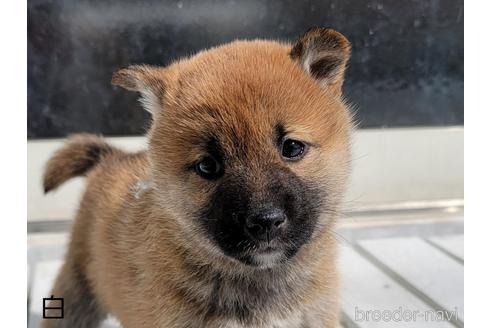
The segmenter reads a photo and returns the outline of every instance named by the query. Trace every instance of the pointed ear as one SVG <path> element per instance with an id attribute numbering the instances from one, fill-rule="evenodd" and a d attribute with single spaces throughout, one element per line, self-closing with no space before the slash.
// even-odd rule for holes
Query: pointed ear
<path id="1" fill-rule="evenodd" d="M 144 65 L 132 65 L 127 68 L 121 69 L 114 73 L 111 81 L 113 85 L 119 86 L 132 91 L 138 91 L 141 96 L 140 101 L 146 110 L 153 114 L 162 108 L 162 99 L 165 91 L 166 83 L 166 68 L 155 67 Z"/>
<path id="2" fill-rule="evenodd" d="M 310 29 L 296 41 L 290 52 L 291 58 L 299 63 L 304 69 L 309 74 L 323 86 L 338 95 L 341 95 L 341 89 L 343 82 L 346 65 L 350 56 L 351 48 L 350 42 L 340 33 L 331 29 L 315 27 Z"/>

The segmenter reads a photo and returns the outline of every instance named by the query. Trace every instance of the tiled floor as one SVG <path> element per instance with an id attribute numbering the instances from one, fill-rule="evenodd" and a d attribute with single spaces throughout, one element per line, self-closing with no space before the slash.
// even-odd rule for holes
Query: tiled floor
<path id="1" fill-rule="evenodd" d="M 463 286 L 464 250 L 463 235 L 459 232 L 432 234 L 402 234 L 385 237 L 355 239 L 346 231 L 341 234 L 343 241 L 340 251 L 339 264 L 342 280 L 342 326 L 349 328 L 358 327 L 462 327 L 464 322 Z M 50 297 L 50 288 L 60 265 L 67 239 L 67 233 L 57 234 L 36 234 L 30 236 L 28 250 L 29 270 L 29 328 L 38 327 L 42 314 L 42 297 Z M 118 322 L 109 319 L 104 327 L 118 327 Z"/>

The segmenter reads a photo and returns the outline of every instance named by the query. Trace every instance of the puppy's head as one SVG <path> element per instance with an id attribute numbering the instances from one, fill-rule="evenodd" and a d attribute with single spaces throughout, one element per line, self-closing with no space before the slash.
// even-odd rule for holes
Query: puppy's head
<path id="1" fill-rule="evenodd" d="M 144 66 L 133 66 L 115 73 L 113 83 L 141 93 L 143 106 L 153 114 L 153 123 L 149 135 L 149 150 L 157 205 L 177 219 L 198 247 L 206 244 L 208 248 L 249 265 L 271 266 L 289 259 L 305 244 L 329 227 L 345 184 L 349 161 L 348 140 L 351 126 L 349 113 L 341 97 L 341 89 L 345 68 L 350 52 L 350 43 L 339 33 L 332 30 L 317 28 L 308 31 L 293 45 L 264 41 L 239 41 L 205 51 L 164 68 Z"/>

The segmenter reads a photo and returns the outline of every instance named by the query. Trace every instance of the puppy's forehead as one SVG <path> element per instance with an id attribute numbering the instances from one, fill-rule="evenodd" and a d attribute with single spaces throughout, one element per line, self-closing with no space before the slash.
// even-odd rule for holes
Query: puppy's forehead
<path id="1" fill-rule="evenodd" d="M 178 63 L 179 67 L 179 84 L 181 95 L 184 99 L 200 103 L 207 103 L 226 106 L 237 105 L 242 105 L 241 110 L 247 105 L 250 110 L 258 110 L 267 107 L 271 110 L 278 104 L 297 102 L 305 104 L 314 103 L 323 95 L 322 90 L 313 79 L 309 77 L 301 67 L 289 57 L 290 46 L 274 42 L 262 41 L 240 41 L 202 52 L 191 58 Z M 290 108 L 278 108 L 285 111 Z"/>
<path id="2" fill-rule="evenodd" d="M 227 45 L 201 52 L 193 57 L 174 63 L 173 68 L 177 73 L 169 111 L 172 120 L 177 122 L 193 120 L 197 123 L 193 128 L 196 133 L 212 132 L 216 135 L 242 140 L 262 142 L 269 141 L 273 136 L 277 127 L 282 126 L 288 129 L 302 129 L 310 126 L 314 132 L 321 130 L 323 124 L 336 119 L 337 115 L 329 114 L 340 110 L 340 106 L 336 106 L 338 99 L 333 99 L 288 55 L 292 46 L 270 41 L 239 41 Z"/>

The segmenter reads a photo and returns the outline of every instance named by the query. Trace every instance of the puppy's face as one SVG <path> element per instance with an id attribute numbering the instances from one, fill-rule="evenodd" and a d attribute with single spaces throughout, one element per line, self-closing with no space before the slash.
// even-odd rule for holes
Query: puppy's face
<path id="1" fill-rule="evenodd" d="M 179 61 L 166 68 L 153 68 L 145 66 L 135 66 L 117 72 L 112 82 L 130 89 L 141 91 L 144 107 L 152 112 L 154 121 L 150 134 L 150 153 L 153 177 L 158 205 L 177 219 L 190 234 L 190 242 L 200 244 L 205 240 L 209 247 L 246 264 L 267 267 L 288 260 L 305 244 L 330 225 L 345 184 L 348 158 L 348 135 L 350 128 L 350 116 L 341 99 L 343 76 L 350 49 L 348 41 L 339 33 L 324 29 L 309 30 L 294 46 L 264 41 L 237 42 L 202 52 L 191 58 Z"/>

